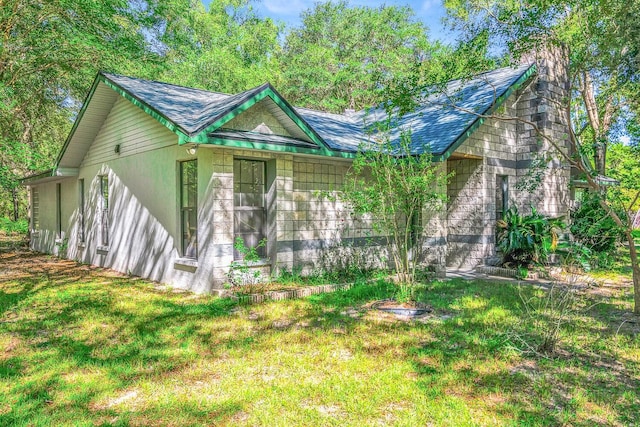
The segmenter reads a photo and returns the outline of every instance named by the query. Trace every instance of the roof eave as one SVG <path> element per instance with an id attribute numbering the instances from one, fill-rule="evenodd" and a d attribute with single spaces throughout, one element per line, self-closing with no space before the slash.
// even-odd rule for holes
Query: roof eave
<path id="1" fill-rule="evenodd" d="M 225 124 L 257 103 L 268 97 L 281 108 L 286 115 L 297 125 L 312 142 L 318 145 L 321 154 L 332 157 L 334 152 L 324 140 L 294 109 L 273 87 L 269 82 L 249 91 L 248 96 L 241 99 L 222 113 L 210 120 L 196 135 L 180 140 L 180 144 L 189 143 L 207 143 L 210 134 L 221 128 Z"/>
<path id="2" fill-rule="evenodd" d="M 73 178 L 79 176 L 79 168 L 71 168 L 65 167 L 63 168 L 56 168 L 25 177 L 20 180 L 21 185 L 32 185 L 44 183 L 53 181 L 65 178 Z"/>
<path id="3" fill-rule="evenodd" d="M 510 97 L 512 93 L 519 89 L 537 72 L 537 68 L 535 64 L 532 64 L 514 83 L 509 86 L 505 92 L 501 95 L 483 112 L 478 114 L 475 120 L 455 139 L 453 143 L 446 148 L 443 152 L 433 155 L 433 161 L 445 161 L 485 122 L 487 118 L 486 116 L 491 114 L 503 105 L 504 102 Z"/>

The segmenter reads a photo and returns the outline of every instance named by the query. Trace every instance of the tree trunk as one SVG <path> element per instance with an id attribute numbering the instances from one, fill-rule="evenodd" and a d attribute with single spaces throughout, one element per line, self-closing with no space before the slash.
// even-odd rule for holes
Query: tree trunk
<path id="1" fill-rule="evenodd" d="M 605 176 L 606 171 L 606 157 L 607 143 L 604 137 L 601 136 L 596 138 L 594 145 L 594 161 L 597 174 Z"/>
<path id="2" fill-rule="evenodd" d="M 19 202 L 18 200 L 16 188 L 12 188 L 13 212 L 13 220 L 14 222 L 18 220 L 19 212 Z"/>
<path id="3" fill-rule="evenodd" d="M 635 242 L 630 228 L 625 232 L 628 242 L 632 268 L 633 274 L 634 306 L 634 310 L 633 310 L 636 315 L 640 315 L 640 266 L 638 258 L 638 253 L 635 246 Z"/>

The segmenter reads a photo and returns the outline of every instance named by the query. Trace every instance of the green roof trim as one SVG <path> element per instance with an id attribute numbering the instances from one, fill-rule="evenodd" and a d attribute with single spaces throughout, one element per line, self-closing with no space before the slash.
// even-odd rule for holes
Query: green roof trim
<path id="1" fill-rule="evenodd" d="M 187 132 L 155 109 L 131 94 L 127 91 L 116 84 L 103 75 L 99 75 L 99 80 L 109 87 L 117 93 L 141 109 L 159 122 L 173 132 L 177 134 L 180 140 L 188 137 Z"/>
<path id="2" fill-rule="evenodd" d="M 316 155 L 337 158 L 354 158 L 358 151 L 340 139 L 342 135 L 321 126 L 323 120 L 330 120 L 330 116 L 319 112 L 306 114 L 295 109 L 268 83 L 236 95 L 230 95 L 210 92 L 213 102 L 208 101 L 209 92 L 174 85 L 99 72 L 96 76 L 57 158 L 52 171 L 24 178 L 25 182 L 56 176 L 62 176 L 60 165 L 97 90 L 101 83 L 136 106 L 178 136 L 178 145 L 190 143 L 220 145 L 248 149 L 259 149 Z M 281 141 L 258 141 L 236 138 L 232 135 L 211 135 L 217 130 L 267 97 L 277 105 L 281 110 L 305 135 L 301 140 L 310 141 L 318 147 L 306 147 L 300 144 L 291 144 Z M 508 97 L 523 86 L 537 72 L 536 65 L 531 65 L 497 98 L 465 128 L 447 148 L 444 152 L 433 157 L 434 161 L 445 161 L 484 123 L 489 115 L 502 106 Z M 188 102 L 179 103 L 175 105 L 182 109 L 173 116 L 175 112 L 172 97 L 180 96 L 181 92 L 187 91 L 187 101 L 194 101 L 202 110 L 193 115 Z M 357 133 L 357 126 L 345 122 L 343 128 Z M 452 137 L 459 132 L 457 128 L 455 132 L 451 132 Z M 323 132 L 321 137 L 317 129 Z M 153 96 L 160 94 L 158 98 Z"/>
<path id="3" fill-rule="evenodd" d="M 206 142 L 199 142 L 203 145 L 214 145 L 242 149 L 268 150 L 270 151 L 283 152 L 297 154 L 306 154 L 340 158 L 351 159 L 356 157 L 355 153 L 315 149 L 289 145 L 263 143 L 257 142 L 244 141 L 237 139 L 223 138 L 214 136 L 210 136 Z"/>
<path id="4" fill-rule="evenodd" d="M 259 102 L 268 97 L 277 105 L 281 108 L 284 113 L 302 130 L 308 138 L 320 147 L 315 153 L 327 156 L 335 156 L 334 150 L 333 152 L 322 139 L 294 110 L 284 98 L 268 83 L 264 88 L 245 101 L 229 111 L 201 131 L 196 135 L 184 139 L 180 139 L 179 144 L 192 143 L 207 143 L 210 138 L 208 134 L 217 130 L 236 117 L 249 109 Z"/>
<path id="5" fill-rule="evenodd" d="M 433 161 L 446 161 L 472 134 L 476 132 L 481 125 L 485 122 L 487 118 L 482 116 L 489 115 L 501 107 L 504 102 L 511 96 L 511 94 L 519 89 L 536 73 L 537 69 L 536 65 L 534 63 L 506 91 L 499 97 L 495 101 L 490 107 L 483 112 L 479 114 L 477 119 L 468 127 L 444 153 L 433 157 Z"/>

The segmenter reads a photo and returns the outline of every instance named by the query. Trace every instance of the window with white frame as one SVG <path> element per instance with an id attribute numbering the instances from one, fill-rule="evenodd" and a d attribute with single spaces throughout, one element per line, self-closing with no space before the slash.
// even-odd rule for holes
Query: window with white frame
<path id="1" fill-rule="evenodd" d="M 107 175 L 99 175 L 100 191 L 100 226 L 101 246 L 109 246 L 109 223 L 108 219 L 109 201 L 109 181 Z"/>
<path id="2" fill-rule="evenodd" d="M 181 219 L 182 253 L 183 257 L 188 258 L 197 259 L 197 160 L 192 160 L 180 162 L 180 209 Z"/>
<path id="3" fill-rule="evenodd" d="M 266 165 L 264 161 L 241 159 L 234 159 L 234 241 L 239 238 L 243 241 L 244 246 L 248 248 L 256 248 L 259 256 L 266 257 L 266 249 L 263 245 L 258 247 L 260 242 L 266 237 L 266 205 L 265 201 L 266 185 Z M 234 249 L 234 259 L 241 259 L 243 255 Z"/>

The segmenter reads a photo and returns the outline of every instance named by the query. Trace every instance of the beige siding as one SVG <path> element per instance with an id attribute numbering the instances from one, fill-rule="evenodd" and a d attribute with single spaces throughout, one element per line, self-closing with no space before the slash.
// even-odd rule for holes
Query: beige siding
<path id="1" fill-rule="evenodd" d="M 119 96 L 82 163 L 82 167 L 100 164 L 121 158 L 177 144 L 177 136 L 139 108 Z M 120 145 L 120 153 L 115 153 L 116 145 Z"/>
<path id="2" fill-rule="evenodd" d="M 268 107 L 268 103 L 273 103 L 268 99 L 261 101 L 254 105 L 244 113 L 237 116 L 222 127 L 228 129 L 280 135 L 289 137 L 292 136 L 283 123 L 274 116 Z M 291 119 L 285 118 L 289 121 Z"/>

